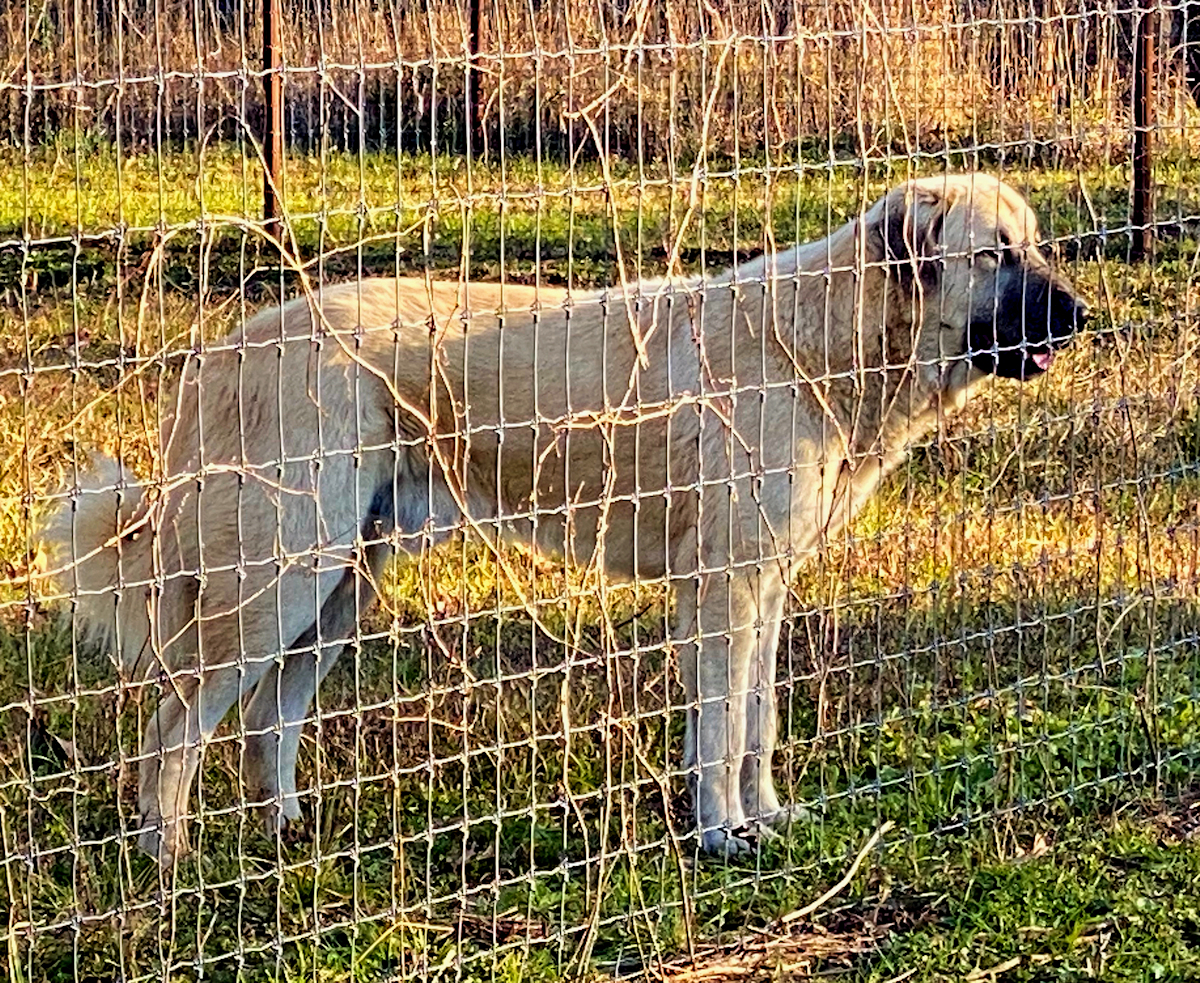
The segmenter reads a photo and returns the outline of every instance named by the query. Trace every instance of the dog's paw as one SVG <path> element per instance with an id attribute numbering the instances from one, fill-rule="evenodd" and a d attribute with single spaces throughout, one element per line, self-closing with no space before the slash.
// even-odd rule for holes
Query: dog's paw
<path id="1" fill-rule="evenodd" d="M 722 828 L 705 830 L 701 835 L 701 845 L 704 852 L 710 855 L 728 858 L 733 858 L 746 855 L 754 851 L 755 846 L 751 839 L 744 835 L 740 835 L 744 830 L 733 831 Z"/>
<path id="2" fill-rule="evenodd" d="M 750 821 L 754 826 L 762 828 L 764 832 L 777 831 L 794 823 L 810 823 L 814 815 L 804 806 L 794 804 L 780 806 L 772 810 L 753 817 Z"/>

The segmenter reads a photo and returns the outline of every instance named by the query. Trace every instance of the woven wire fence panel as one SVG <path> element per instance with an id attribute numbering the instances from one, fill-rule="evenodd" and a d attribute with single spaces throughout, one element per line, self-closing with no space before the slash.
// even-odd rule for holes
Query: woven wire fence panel
<path id="1" fill-rule="evenodd" d="M 538 980 L 740 973 L 756 959 L 816 970 L 870 958 L 894 859 L 927 857 L 945 839 L 985 835 L 1011 853 L 1047 824 L 1186 789 L 1196 761 L 1197 517 L 1196 139 L 1200 65 L 1192 7 L 1037 2 L 448 3 L 301 2 L 283 11 L 281 221 L 263 223 L 263 10 L 239 1 L 50 0 L 0 11 L 0 502 L 0 901 L 10 979 L 319 979 Z M 1134 43 L 1145 16 L 1154 17 L 1155 250 L 1151 264 L 1129 263 Z"/>

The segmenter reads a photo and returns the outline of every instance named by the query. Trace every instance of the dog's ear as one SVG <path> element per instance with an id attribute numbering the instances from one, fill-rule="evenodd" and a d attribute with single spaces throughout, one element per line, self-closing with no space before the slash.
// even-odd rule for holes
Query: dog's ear
<path id="1" fill-rule="evenodd" d="M 910 283 L 917 277 L 925 287 L 936 284 L 939 274 L 942 249 L 941 237 L 946 205 L 944 197 L 934 191 L 911 183 L 895 189 L 875 205 L 871 232 L 880 262 L 888 273 L 902 283 Z"/>

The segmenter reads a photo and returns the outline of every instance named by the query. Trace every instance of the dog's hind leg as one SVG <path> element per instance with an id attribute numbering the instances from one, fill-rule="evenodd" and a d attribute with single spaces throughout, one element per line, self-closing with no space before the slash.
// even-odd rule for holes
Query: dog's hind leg
<path id="1" fill-rule="evenodd" d="M 195 619 L 185 637 L 165 641 L 164 664 L 178 667 L 163 684 L 163 694 L 144 735 L 139 773 L 139 806 L 143 821 L 140 845 L 166 866 L 187 850 L 187 802 L 203 749 L 229 708 L 253 690 L 277 663 L 278 653 L 286 651 L 316 620 L 354 563 L 360 516 L 368 510 L 340 491 L 354 484 L 328 467 L 329 503 L 318 508 L 301 475 L 287 475 L 284 495 L 267 483 L 241 482 L 228 473 L 219 473 L 209 480 L 195 544 L 205 577 L 195 596 Z M 176 526 L 186 531 L 192 517 L 180 508 Z M 313 531 L 346 530 L 340 535 L 324 535 L 314 545 Z"/>
<path id="2" fill-rule="evenodd" d="M 201 600 L 201 619 L 198 628 L 197 664 L 172 674 L 143 737 L 139 775 L 139 805 L 143 826 L 139 839 L 141 847 L 167 867 L 187 850 L 187 802 L 203 748 L 231 706 L 246 692 L 253 688 L 274 663 L 272 655 L 250 657 L 243 653 L 274 653 L 282 650 L 282 638 L 294 638 L 304 630 L 298 614 L 313 603 L 312 573 L 294 566 L 264 582 L 264 577 L 248 577 L 240 583 L 237 570 L 211 573 Z M 322 590 L 328 596 L 332 587 Z"/>
<path id="3" fill-rule="evenodd" d="M 363 560 L 348 570 L 321 609 L 319 626 L 315 623 L 290 647 L 294 650 L 276 662 L 256 686 L 243 717 L 246 734 L 244 774 L 251 797 L 260 810 L 268 832 L 277 832 L 285 823 L 302 817 L 296 783 L 296 767 L 302 730 L 320 684 L 354 636 L 359 618 L 369 610 L 376 598 L 376 586 L 392 551 L 387 544 L 375 541 L 362 549 Z"/>

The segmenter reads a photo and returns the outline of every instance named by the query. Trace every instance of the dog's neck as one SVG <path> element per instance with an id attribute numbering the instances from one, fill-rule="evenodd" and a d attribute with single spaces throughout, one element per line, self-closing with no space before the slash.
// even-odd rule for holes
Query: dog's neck
<path id="1" fill-rule="evenodd" d="M 790 311 L 803 308 L 822 313 L 820 317 L 802 319 L 810 334 L 792 337 L 790 332 L 776 331 L 774 341 L 781 347 L 780 372 L 801 377 L 837 415 L 850 437 L 849 458 L 885 457 L 927 434 L 943 415 L 958 411 L 978 376 L 967 363 L 942 364 L 921 357 L 918 341 L 924 331 L 937 331 L 937 324 L 917 322 L 935 315 L 926 311 L 919 284 L 886 264 L 860 223 L 851 223 L 825 239 L 766 255 L 737 269 L 737 282 L 762 284 L 760 291 L 747 288 L 743 303 L 759 298 L 773 309 L 764 313 L 775 323 L 791 322 Z"/>

